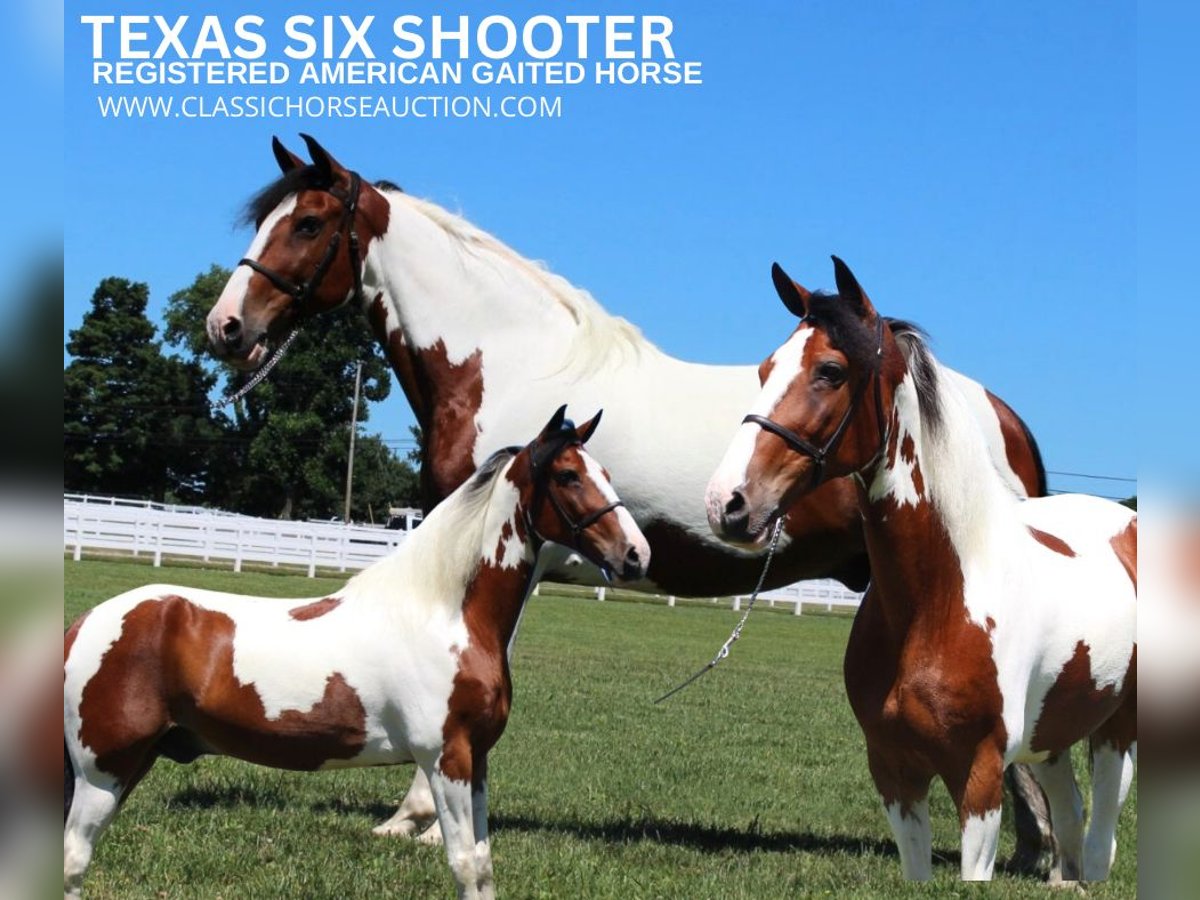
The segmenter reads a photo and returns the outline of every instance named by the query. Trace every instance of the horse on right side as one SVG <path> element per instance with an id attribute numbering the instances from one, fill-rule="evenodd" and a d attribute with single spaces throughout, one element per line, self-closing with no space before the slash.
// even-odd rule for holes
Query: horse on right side
<path id="1" fill-rule="evenodd" d="M 831 477 L 854 478 L 873 576 L 850 636 L 843 669 L 850 702 L 865 735 L 870 772 L 884 803 L 907 879 L 931 878 L 932 854 L 927 791 L 935 775 L 943 779 L 959 812 L 964 880 L 987 880 L 992 876 L 1000 828 L 1003 772 L 1012 763 L 1029 762 L 1049 801 L 1062 880 L 1104 880 L 1116 855 L 1116 822 L 1133 778 L 1136 756 L 1136 513 L 1116 503 L 1080 494 L 1021 500 L 1006 488 L 989 457 L 985 441 L 958 386 L 942 376 L 922 333 L 914 325 L 880 316 L 848 267 L 834 256 L 837 294 L 810 293 L 774 266 L 775 289 L 800 322 L 790 338 L 760 366 L 762 389 L 713 476 L 706 494 L 709 523 L 717 535 L 735 544 L 760 548 L 790 504 Z M 1092 763 L 1092 803 L 1087 832 L 1069 750 L 1088 739 Z"/>

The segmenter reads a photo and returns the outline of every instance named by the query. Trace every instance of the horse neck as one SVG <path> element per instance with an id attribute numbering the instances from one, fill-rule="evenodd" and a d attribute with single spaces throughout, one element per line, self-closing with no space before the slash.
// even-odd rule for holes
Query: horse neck
<path id="1" fill-rule="evenodd" d="M 936 427 L 923 415 L 913 375 L 909 371 L 895 388 L 887 451 L 866 482 L 859 480 L 859 497 L 872 572 L 872 590 L 883 599 L 886 617 L 895 629 L 906 630 L 913 621 L 929 614 L 934 622 L 962 599 L 964 570 L 987 556 L 991 534 L 1014 511 L 1015 498 L 1003 485 L 988 452 L 982 433 L 964 398 L 946 378 L 939 376 L 937 390 L 940 420 Z"/>
<path id="2" fill-rule="evenodd" d="M 480 599 L 483 588 L 490 588 L 497 629 L 514 628 L 524 592 L 520 583 L 531 578 L 534 550 L 525 537 L 518 492 L 505 477 L 512 459 L 499 466 L 486 483 L 478 484 L 473 479 L 459 488 L 428 514 L 419 528 L 411 532 L 397 551 L 357 575 L 347 584 L 347 594 L 388 611 L 386 615 L 407 618 L 464 611 Z M 494 570 L 492 579 L 487 578 L 488 570 Z"/>
<path id="3" fill-rule="evenodd" d="M 545 273 L 472 226 L 423 201 L 398 193 L 386 192 L 390 213 L 386 234 L 373 243 L 368 254 L 364 293 L 378 335 L 389 345 L 399 333 L 411 365 L 419 370 L 434 364 L 428 357 L 437 357 L 443 365 L 458 366 L 482 351 L 491 356 L 506 349 L 536 369 L 539 355 L 548 357 L 546 364 L 558 364 L 577 324 L 569 310 L 554 297 Z"/>

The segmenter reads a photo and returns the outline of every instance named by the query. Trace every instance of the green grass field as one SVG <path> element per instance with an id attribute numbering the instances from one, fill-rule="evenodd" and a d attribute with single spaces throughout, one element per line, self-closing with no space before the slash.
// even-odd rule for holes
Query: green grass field
<path id="1" fill-rule="evenodd" d="M 505 897 L 1045 897 L 1046 886 L 1002 873 L 987 886 L 959 884 L 957 819 L 940 783 L 932 796 L 936 882 L 930 887 L 903 883 L 889 830 L 866 769 L 863 740 L 844 697 L 840 663 L 851 620 L 844 616 L 755 614 L 730 658 L 698 683 L 660 707 L 651 701 L 708 660 L 737 620 L 726 609 L 605 602 L 555 595 L 547 584 L 526 612 L 513 663 L 516 696 L 508 730 L 491 756 L 491 819 L 497 890 Z M 442 849 L 370 834 L 370 828 L 389 815 L 410 782 L 412 766 L 333 773 L 289 773 L 222 759 L 205 759 L 186 767 L 161 760 L 133 795 L 104 838 L 85 882 L 85 895 L 97 898 L 337 898 L 454 896 Z M 155 569 L 131 562 L 65 562 L 67 619 L 121 591 L 153 580 L 273 596 L 318 596 L 337 588 L 339 580 L 185 568 Z M 1087 889 L 1095 899 L 1136 896 L 1136 786 L 1122 817 L 1117 865 L 1110 882 Z M 1006 821 L 1000 852 L 1001 864 L 1012 853 L 1012 831 Z"/>

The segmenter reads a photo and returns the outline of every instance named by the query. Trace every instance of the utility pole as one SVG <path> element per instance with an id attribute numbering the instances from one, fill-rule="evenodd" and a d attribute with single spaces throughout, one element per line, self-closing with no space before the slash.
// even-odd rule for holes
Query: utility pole
<path id="1" fill-rule="evenodd" d="M 357 424 L 357 416 L 359 404 L 361 385 L 362 362 L 358 361 L 356 369 L 355 385 L 351 424 L 346 480 L 343 522 L 348 524 L 350 521 L 353 469 Z"/>

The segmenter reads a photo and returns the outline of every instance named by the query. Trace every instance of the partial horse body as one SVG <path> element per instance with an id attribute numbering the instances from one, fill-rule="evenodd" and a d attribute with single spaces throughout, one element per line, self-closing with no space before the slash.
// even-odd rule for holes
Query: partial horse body
<path id="1" fill-rule="evenodd" d="M 393 554 L 357 575 L 332 597 L 302 600 L 258 598 L 155 584 L 114 597 L 78 619 L 66 634 L 64 650 L 65 892 L 76 897 L 96 843 L 122 802 L 160 755 L 184 763 L 204 754 L 222 754 L 277 768 L 304 770 L 416 763 L 428 779 L 460 897 L 492 897 L 493 877 L 487 826 L 487 755 L 505 727 L 513 694 L 506 653 L 534 575 L 537 553 L 545 541 L 565 543 L 617 578 L 640 578 L 649 560 L 649 547 L 599 465 L 582 448 L 599 417 L 576 430 L 560 410 L 532 444 L 499 451 L 430 515 Z"/>
<path id="2" fill-rule="evenodd" d="M 853 476 L 871 560 L 872 582 L 855 621 L 844 661 L 850 701 L 866 738 L 870 771 L 885 805 L 907 878 L 926 879 L 932 874 L 927 790 L 934 775 L 943 778 L 957 806 L 962 830 L 962 877 L 990 879 L 997 849 L 1003 769 L 1013 762 L 1030 763 L 1048 797 L 1065 880 L 1106 878 L 1114 858 L 1116 821 L 1131 782 L 1136 751 L 1136 515 L 1121 505 L 1091 497 L 1067 495 L 1019 501 L 997 474 L 969 400 L 936 363 L 915 327 L 879 316 L 849 270 L 835 257 L 838 295 L 812 295 L 776 270 L 776 289 L 802 323 L 764 365 L 763 389 L 710 482 L 706 500 L 713 532 L 744 544 L 762 544 L 774 520 L 822 476 Z M 1093 766 L 1093 802 L 1086 838 L 1069 748 L 1089 739 Z"/>
<path id="3" fill-rule="evenodd" d="M 385 183 L 362 182 L 309 137 L 310 164 L 273 141 L 274 155 L 284 175 L 253 200 L 248 211 L 258 230 L 246 256 L 255 266 L 239 266 L 208 316 L 207 327 L 214 354 L 246 369 L 258 368 L 292 328 L 354 299 L 360 302 L 419 422 L 423 437 L 421 476 L 427 510 L 456 488 L 489 453 L 537 427 L 528 410 L 569 395 L 574 403 L 606 406 L 610 419 L 596 446 L 655 553 L 647 579 L 635 588 L 687 597 L 748 593 L 761 573 L 762 554 L 714 539 L 698 499 L 725 446 L 726 428 L 739 420 L 759 389 L 754 366 L 704 366 L 664 354 L 629 323 L 606 313 L 592 297 L 454 214 Z M 834 479 L 794 503 L 766 585 L 771 588 L 806 578 L 832 577 L 859 591 L 867 586 L 869 567 L 855 492 L 849 480 Z M 990 457 L 1008 488 L 1022 496 L 1044 494 L 1045 478 L 1036 443 L 1015 412 L 981 385 L 946 368 L 942 371 L 959 383 L 987 439 Z M 408 834 L 432 819 L 433 805 L 419 773 L 413 790 L 380 832 Z M 546 558 L 548 580 L 602 584 L 595 569 L 562 552 Z M 354 235 L 358 266 L 347 250 L 324 263 L 336 234 Z M 1020 836 L 1024 847 L 1037 848 L 1041 837 L 1032 830 Z M 356 202 L 356 216 L 346 225 L 347 202 Z M 1040 812 L 1045 806 L 1033 795 L 1026 802 Z"/>

